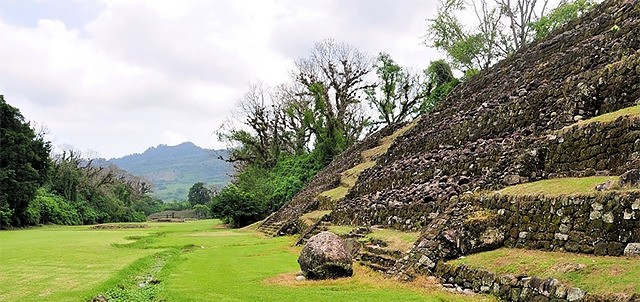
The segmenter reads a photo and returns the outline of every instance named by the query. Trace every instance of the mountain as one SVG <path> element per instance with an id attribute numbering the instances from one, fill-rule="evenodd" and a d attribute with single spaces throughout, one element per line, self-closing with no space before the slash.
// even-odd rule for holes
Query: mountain
<path id="1" fill-rule="evenodd" d="M 227 150 L 213 150 L 201 148 L 190 142 L 186 142 L 175 146 L 168 146 L 163 144 L 149 148 L 141 154 L 133 154 L 115 159 L 111 159 L 106 162 L 117 166 L 135 175 L 149 178 L 155 185 L 154 194 L 165 201 L 180 200 L 186 199 L 190 187 L 196 182 L 200 182 L 221 187 L 229 183 L 233 169 L 232 164 L 219 159 L 218 157 L 227 155 Z"/>

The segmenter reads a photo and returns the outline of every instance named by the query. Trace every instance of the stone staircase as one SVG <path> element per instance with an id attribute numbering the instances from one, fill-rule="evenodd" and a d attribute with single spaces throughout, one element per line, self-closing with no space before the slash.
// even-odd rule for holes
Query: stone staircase
<path id="1" fill-rule="evenodd" d="M 379 272 L 386 273 L 396 265 L 396 261 L 402 257 L 402 252 L 398 250 L 390 249 L 384 246 L 376 244 L 365 244 L 360 250 L 357 259 L 361 264 L 369 267 L 374 270 Z"/>
<path id="2" fill-rule="evenodd" d="M 308 239 L 317 234 L 323 231 L 328 231 L 330 226 L 333 224 L 330 221 L 330 214 L 327 214 L 305 230 L 297 241 L 295 245 L 304 245 Z"/>
<path id="3" fill-rule="evenodd" d="M 271 237 L 278 236 L 281 229 L 292 222 L 289 220 L 282 219 L 280 212 L 275 212 L 267 218 L 258 228 L 257 230 L 263 233 L 267 236 Z"/>

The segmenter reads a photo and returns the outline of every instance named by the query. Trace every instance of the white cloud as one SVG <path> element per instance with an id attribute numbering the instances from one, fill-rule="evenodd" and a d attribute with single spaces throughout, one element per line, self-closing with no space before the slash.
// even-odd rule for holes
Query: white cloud
<path id="1" fill-rule="evenodd" d="M 0 92 L 9 103 L 18 107 L 27 118 L 47 125 L 56 143 L 72 145 L 81 150 L 96 150 L 101 156 L 114 157 L 141 151 L 160 143 L 173 144 L 188 140 L 205 147 L 224 147 L 211 135 L 230 113 L 238 97 L 242 95 L 248 83 L 260 80 L 272 85 L 287 81 L 294 59 L 306 56 L 314 42 L 330 37 L 352 44 L 373 56 L 380 51 L 388 51 L 398 62 L 424 68 L 436 55 L 420 44 L 425 24 L 424 19 L 433 14 L 435 1 L 388 1 L 339 0 L 303 2 L 295 0 L 245 1 L 111 1 L 78 3 L 74 2 L 45 11 L 35 3 L 14 9 L 8 4 L 0 15 Z"/>

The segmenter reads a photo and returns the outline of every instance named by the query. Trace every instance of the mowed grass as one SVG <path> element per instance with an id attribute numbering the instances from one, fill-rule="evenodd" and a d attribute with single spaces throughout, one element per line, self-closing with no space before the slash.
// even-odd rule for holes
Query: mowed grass
<path id="1" fill-rule="evenodd" d="M 534 276 L 544 278 L 552 277 L 571 285 L 576 286 L 593 293 L 625 293 L 629 294 L 640 293 L 640 258 L 628 257 L 597 256 L 558 252 L 548 252 L 531 250 L 502 248 L 497 250 L 475 254 L 450 262 L 456 264 L 465 264 L 472 267 L 481 268 L 501 274 L 508 274 Z"/>
<path id="2" fill-rule="evenodd" d="M 9 231 L 0 231 L 0 301 L 80 301 L 90 290 L 138 259 L 153 254 L 154 250 L 141 250 L 121 249 L 111 246 L 112 243 L 125 243 L 130 241 L 123 239 L 128 236 L 146 235 L 150 229 L 120 230 L 93 230 L 86 227 L 45 227 L 25 230 Z"/>
<path id="3" fill-rule="evenodd" d="M 618 177 L 614 176 L 592 176 L 594 177 L 571 178 L 565 178 L 549 179 L 507 187 L 496 192 L 507 195 L 543 195 L 547 196 L 570 195 L 587 195 L 594 194 L 598 191 L 595 190 L 596 185 L 603 183 L 609 180 L 616 182 L 618 181 Z"/>
<path id="4" fill-rule="evenodd" d="M 482 296 L 462 296 L 442 291 L 431 283 L 400 283 L 386 279 L 364 268 L 356 267 L 356 277 L 335 281 L 312 281 L 298 282 L 293 279 L 300 266 L 296 262 L 300 247 L 292 247 L 295 237 L 265 238 L 252 230 L 226 229 L 216 220 L 173 223 L 150 224 L 151 228 L 131 230 L 93 230 L 86 227 L 48 227 L 26 230 L 0 232 L 1 258 L 0 301 L 86 301 L 96 295 L 127 287 L 133 292 L 138 291 L 136 281 L 150 273 L 159 281 L 150 295 L 132 294 L 121 301 L 145 301 L 137 297 L 152 297 L 157 301 L 475 301 L 489 298 Z"/>

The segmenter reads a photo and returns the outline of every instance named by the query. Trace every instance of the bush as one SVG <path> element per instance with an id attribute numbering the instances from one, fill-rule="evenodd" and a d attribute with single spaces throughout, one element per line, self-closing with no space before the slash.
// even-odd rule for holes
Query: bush
<path id="1" fill-rule="evenodd" d="M 220 218 L 226 223 L 230 224 L 234 227 L 241 227 L 259 220 L 262 214 L 264 213 L 263 208 L 259 201 L 251 193 L 243 191 L 235 185 L 231 184 L 226 187 L 213 198 L 211 209 L 212 215 L 215 218 Z"/>
<path id="2" fill-rule="evenodd" d="M 33 209 L 39 209 L 39 215 L 40 213 L 39 222 L 42 224 L 77 225 L 82 224 L 82 220 L 76 208 L 62 197 L 51 193 L 40 187 L 37 192 L 36 198 L 32 202 L 30 206 Z"/>

